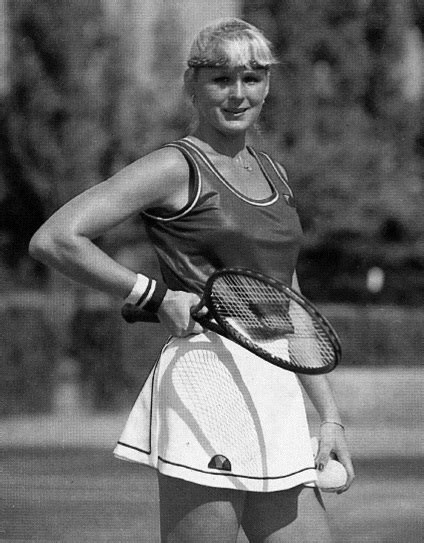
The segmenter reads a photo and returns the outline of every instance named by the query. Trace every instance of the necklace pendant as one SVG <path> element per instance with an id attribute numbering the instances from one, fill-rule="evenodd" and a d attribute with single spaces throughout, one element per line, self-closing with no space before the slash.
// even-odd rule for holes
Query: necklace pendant
<path id="1" fill-rule="evenodd" d="M 253 167 L 249 164 L 249 162 L 242 160 L 244 159 L 240 156 L 239 155 L 236 159 L 236 161 L 239 165 L 241 167 L 246 170 L 246 171 L 251 172 L 253 171 Z"/>

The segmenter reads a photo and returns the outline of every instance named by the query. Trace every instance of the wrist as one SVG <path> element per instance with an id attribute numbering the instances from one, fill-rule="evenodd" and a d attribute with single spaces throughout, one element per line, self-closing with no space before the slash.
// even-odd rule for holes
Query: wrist
<path id="1" fill-rule="evenodd" d="M 326 419 L 322 421 L 320 425 L 320 428 L 324 426 L 325 425 L 333 425 L 338 427 L 345 431 L 345 427 L 341 422 L 337 420 L 332 420 Z"/>
<path id="2" fill-rule="evenodd" d="M 155 288 L 152 295 L 145 305 L 144 304 L 144 309 L 149 312 L 156 314 L 158 311 L 168 291 L 168 289 L 165 283 L 161 281 L 156 281 Z"/>
<path id="3" fill-rule="evenodd" d="M 158 310 L 166 294 L 167 290 L 165 283 L 152 279 L 141 274 L 137 274 L 136 281 L 131 291 L 124 301 L 127 303 L 134 305 L 151 313 L 157 313 Z"/>

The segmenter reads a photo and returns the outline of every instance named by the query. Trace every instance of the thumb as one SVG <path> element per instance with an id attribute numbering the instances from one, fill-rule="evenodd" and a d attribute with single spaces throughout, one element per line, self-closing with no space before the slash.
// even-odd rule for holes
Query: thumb
<path id="1" fill-rule="evenodd" d="M 316 467 L 319 471 L 323 471 L 329 460 L 331 451 L 331 448 L 322 443 L 320 443 L 319 449 L 318 453 L 316 457 Z"/>
<path id="2" fill-rule="evenodd" d="M 193 316 L 200 316 L 198 317 L 204 316 L 208 313 L 208 309 L 201 298 L 198 296 L 194 296 L 192 300 L 191 301 L 192 303 L 191 308 L 191 312 Z"/>

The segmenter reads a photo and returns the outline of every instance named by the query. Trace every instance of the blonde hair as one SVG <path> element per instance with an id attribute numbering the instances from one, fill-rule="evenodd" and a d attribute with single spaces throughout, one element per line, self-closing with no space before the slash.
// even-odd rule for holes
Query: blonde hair
<path id="1" fill-rule="evenodd" d="M 267 69 L 277 62 L 273 54 L 271 45 L 260 30 L 248 23 L 238 18 L 229 18 L 214 22 L 201 30 L 193 42 L 187 63 L 190 69 L 205 67 L 230 66 L 228 67 L 243 66 L 250 68 L 262 68 Z"/>

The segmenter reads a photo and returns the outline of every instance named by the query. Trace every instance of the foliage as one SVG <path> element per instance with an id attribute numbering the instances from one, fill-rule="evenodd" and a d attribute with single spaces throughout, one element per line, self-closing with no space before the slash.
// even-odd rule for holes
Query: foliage
<path id="1" fill-rule="evenodd" d="M 3 269 L 10 270 L 9 277 L 16 277 L 17 268 L 25 271 L 17 275 L 22 283 L 34 284 L 34 272 L 41 272 L 27 256 L 28 241 L 40 223 L 58 207 L 83 190 L 108 177 L 122 167 L 181 131 L 184 122 L 174 101 L 167 110 L 159 92 L 137 81 L 128 57 L 126 37 L 117 25 L 110 24 L 103 10 L 101 0 L 82 2 L 78 0 L 25 0 L 8 4 L 11 32 L 11 89 L 3 104 L 2 129 L 2 155 L 0 163 L 1 208 L 5 210 L 0 226 L 3 235 L 2 256 Z M 143 231 L 137 220 L 121 228 L 100 242 L 110 250 L 119 244 L 131 241 Z M 170 45 L 163 40 L 158 55 L 166 58 L 168 68 Z M 11 285 L 3 271 L 2 277 L 3 289 Z M 163 20 L 158 22 L 158 32 L 166 31 Z M 17 228 L 17 224 L 26 225 L 25 235 Z"/>
<path id="2" fill-rule="evenodd" d="M 424 270 L 423 189 L 424 151 L 423 144 L 424 126 L 422 110 L 424 87 L 416 85 L 417 74 L 411 74 L 411 44 L 415 54 L 423 54 L 422 29 L 422 9 L 417 2 L 396 2 L 392 0 L 325 0 L 321 2 L 289 0 L 245 0 L 245 12 L 248 20 L 261 27 L 274 43 L 280 62 L 274 73 L 274 82 L 265 113 L 264 138 L 287 168 L 297 196 L 298 206 L 306 234 L 306 243 L 300 263 L 301 276 L 305 291 L 316 299 L 356 301 L 388 301 L 404 303 L 422 303 L 424 299 L 424 281 L 417 281 L 418 272 Z M 374 266 L 380 266 L 386 273 L 386 287 L 377 295 L 367 293 L 365 286 L 367 271 Z M 386 224 L 396 224 L 403 233 L 395 240 L 385 237 Z M 399 280 L 404 269 L 404 281 Z"/>
<path id="3" fill-rule="evenodd" d="M 100 158 L 106 155 L 114 136 L 107 131 L 111 108 L 110 87 L 115 83 L 106 77 L 106 66 L 112 61 L 116 64 L 114 42 L 117 38 L 106 30 L 99 15 L 100 1 L 93 1 L 88 3 L 42 0 L 36 1 L 8 2 L 11 46 L 10 72 L 11 88 L 4 101 L 3 135 L 5 154 L 0 166 L 6 190 L 6 200 L 19 200 L 19 215 L 10 215 L 9 222 L 29 225 L 28 231 L 20 246 L 10 240 L 7 250 L 14 253 L 17 261 L 11 269 L 25 268 L 27 245 L 30 236 L 42 220 L 71 197 L 100 179 Z M 29 221 L 30 215 L 38 201 L 37 220 Z M 27 187 L 26 194 L 17 193 L 17 178 L 20 186 Z M 19 278 L 31 284 L 33 278 L 24 276 Z M 10 213 L 10 208 L 6 206 L 6 213 Z"/>
<path id="4" fill-rule="evenodd" d="M 35 2 L 27 1 L 9 4 L 12 28 L 12 85 L 8 106 L 8 121 L 9 135 L 14 152 L 25 169 L 25 175 L 37 188 L 45 201 L 49 202 L 50 211 L 87 186 L 99 180 L 98 156 L 99 151 L 104 153 L 110 143 L 106 128 L 109 107 L 108 100 L 108 89 L 110 82 L 106 85 L 105 66 L 113 52 L 110 44 L 113 37 L 107 34 L 99 17 L 99 2 L 79 3 L 60 0 L 56 2 L 45 0 Z"/>

